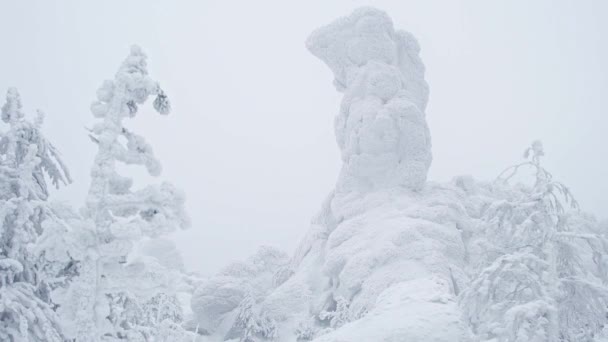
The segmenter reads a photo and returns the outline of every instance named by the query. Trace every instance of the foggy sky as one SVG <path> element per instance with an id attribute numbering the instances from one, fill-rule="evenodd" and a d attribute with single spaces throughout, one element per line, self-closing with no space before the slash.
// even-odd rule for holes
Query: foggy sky
<path id="1" fill-rule="evenodd" d="M 185 190 L 193 227 L 174 236 L 190 268 L 210 274 L 230 261 L 247 257 L 261 244 L 275 245 L 290 253 L 333 186 L 341 164 L 333 132 L 333 122 L 342 96 L 333 88 L 329 69 L 306 50 L 303 43 L 311 31 L 362 5 L 372 5 L 388 12 L 397 27 L 411 32 L 419 39 L 431 94 L 426 116 L 432 133 L 434 158 L 429 180 L 446 181 L 456 175 L 469 174 L 480 180 L 490 180 L 507 166 L 520 160 L 524 148 L 533 140 L 542 139 L 546 152 L 545 165 L 557 178 L 569 185 L 584 209 L 604 218 L 608 204 L 608 161 L 606 157 L 608 122 L 608 46 L 608 2 L 599 1 L 335 1 L 75 1 L 2 1 L 0 25 L 3 46 L 0 55 L 0 93 L 10 86 L 19 87 L 28 114 L 33 115 L 38 107 L 47 113 L 45 132 L 63 154 L 76 182 L 54 193 L 54 197 L 81 206 L 86 195 L 95 148 L 88 139 L 84 128 L 96 122 L 88 109 L 102 80 L 111 79 L 133 43 L 141 45 L 148 55 L 150 75 L 160 82 L 172 100 L 173 112 L 167 117 L 156 115 L 148 104 L 128 126 L 148 139 L 165 168 L 162 177 Z M 139 170 L 128 170 L 138 177 L 136 185 L 151 181 Z"/>

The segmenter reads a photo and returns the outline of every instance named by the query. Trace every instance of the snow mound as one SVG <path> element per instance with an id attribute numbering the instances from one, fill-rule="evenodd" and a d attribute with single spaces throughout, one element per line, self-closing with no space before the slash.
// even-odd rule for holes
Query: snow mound
<path id="1" fill-rule="evenodd" d="M 444 293 L 449 291 L 449 284 L 437 279 L 427 278 L 429 279 L 417 279 L 397 284 L 383 292 L 379 298 L 374 309 L 361 319 L 347 324 L 341 328 L 314 340 L 316 342 L 353 341 L 407 341 L 448 342 L 457 341 L 463 338 L 459 311 L 454 296 L 437 296 L 437 293 Z M 427 318 L 433 316 L 433 321 Z"/>
<path id="2" fill-rule="evenodd" d="M 464 272 L 466 253 L 462 238 L 462 229 L 472 225 L 467 209 L 469 198 L 466 192 L 455 184 L 441 185 L 429 184 L 418 193 L 402 188 L 378 191 L 336 205 L 334 194 L 330 196 L 288 264 L 265 270 L 262 276 L 233 277 L 222 271 L 196 292 L 192 305 L 193 311 L 199 314 L 199 323 L 206 328 L 212 326 L 210 333 L 218 336 L 226 336 L 227 328 L 236 325 L 238 308 L 249 290 L 255 299 L 252 311 L 272 323 L 273 335 L 258 335 L 259 341 L 271 340 L 282 341 L 458 341 L 454 336 L 463 336 L 465 332 L 457 299 L 459 291 L 466 286 L 467 280 Z M 212 325 L 207 317 L 219 318 Z M 341 214 L 337 220 L 335 205 Z"/>

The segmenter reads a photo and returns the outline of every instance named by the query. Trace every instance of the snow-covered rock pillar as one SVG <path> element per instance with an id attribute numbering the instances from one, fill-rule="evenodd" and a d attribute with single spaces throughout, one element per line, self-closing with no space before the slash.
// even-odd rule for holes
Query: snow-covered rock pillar
<path id="1" fill-rule="evenodd" d="M 337 192 L 364 191 L 401 186 L 414 190 L 420 189 L 425 183 L 428 169 L 432 161 L 430 135 L 424 112 L 428 98 L 428 86 L 424 79 L 424 66 L 419 57 L 419 44 L 409 32 L 395 31 L 391 20 L 384 12 L 370 8 L 360 8 L 348 17 L 340 19 L 314 32 L 307 41 L 308 49 L 327 64 L 335 75 L 334 84 L 344 95 L 340 111 L 335 120 L 335 133 L 344 164 L 337 186 Z"/>
<path id="2" fill-rule="evenodd" d="M 464 271 L 466 254 L 460 230 L 471 225 L 462 201 L 466 194 L 452 185 L 425 184 L 427 172 L 431 162 L 430 137 L 424 114 L 428 93 L 417 43 L 409 33 L 394 30 L 390 18 L 379 10 L 364 8 L 313 33 L 307 42 L 309 49 L 332 69 L 338 90 L 345 94 L 335 128 L 344 163 L 336 189 L 330 194 L 288 263 L 266 270 L 267 262 L 253 262 L 251 266 L 232 266 L 204 283 L 193 295 L 192 308 L 200 328 L 225 339 L 246 338 L 252 333 L 262 340 L 327 342 L 364 341 L 405 341 L 448 342 L 465 341 L 466 330 L 456 298 L 468 280 Z M 267 284 L 268 272 L 273 272 L 271 284 Z M 255 297 L 255 305 L 248 301 L 250 294 Z"/>

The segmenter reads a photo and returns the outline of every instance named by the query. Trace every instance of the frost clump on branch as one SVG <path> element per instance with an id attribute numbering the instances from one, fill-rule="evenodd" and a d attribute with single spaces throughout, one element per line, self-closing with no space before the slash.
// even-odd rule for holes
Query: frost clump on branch
<path id="1" fill-rule="evenodd" d="M 424 79 L 424 66 L 419 57 L 419 45 L 409 32 L 394 30 L 391 19 L 383 12 L 369 8 L 360 8 L 352 14 L 314 32 L 306 43 L 311 52 L 325 62 L 334 73 L 336 87 L 344 96 L 339 113 L 335 120 L 336 139 L 342 152 L 343 167 L 337 188 L 338 192 L 365 191 L 396 186 L 403 186 L 415 190 L 421 189 L 425 182 L 432 158 L 430 134 L 424 114 L 428 98 L 428 87 Z"/>

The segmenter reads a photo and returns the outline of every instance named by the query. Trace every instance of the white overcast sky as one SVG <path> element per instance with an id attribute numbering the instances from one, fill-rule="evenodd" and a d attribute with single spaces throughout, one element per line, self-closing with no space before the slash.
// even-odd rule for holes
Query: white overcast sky
<path id="1" fill-rule="evenodd" d="M 232 260 L 245 258 L 261 244 L 275 245 L 290 253 L 334 184 L 340 165 L 332 124 L 342 96 L 333 89 L 331 71 L 305 49 L 304 42 L 310 32 L 361 5 L 371 5 L 388 11 L 397 27 L 412 32 L 420 42 L 431 93 L 426 115 L 432 132 L 434 158 L 429 179 L 442 182 L 460 174 L 470 174 L 479 179 L 491 179 L 510 163 L 518 161 L 524 148 L 534 139 L 544 140 L 547 166 L 556 177 L 569 185 L 585 209 L 605 218 L 608 201 L 608 1 L 353 1 L 321 0 L 293 1 L 149 1 L 13 1 L 1 1 L 0 92 L 13 85 L 20 89 L 28 113 L 40 107 L 47 113 L 45 133 L 63 153 L 75 179 L 74 184 L 55 193 L 55 197 L 81 206 L 88 187 L 89 171 L 95 150 L 84 129 L 95 121 L 88 109 L 102 80 L 111 78 L 133 43 L 141 45 L 148 54 L 150 73 L 167 89 L 173 104 L 173 114 L 162 118 L 147 107 L 128 126 L 148 138 L 164 167 L 163 177 L 186 191 L 193 227 L 175 237 L 190 269 L 211 273 Z"/>

